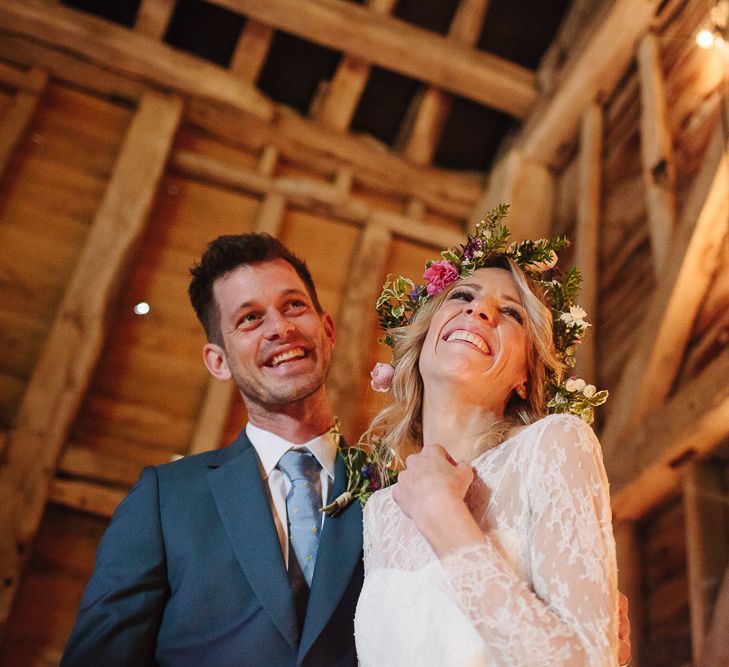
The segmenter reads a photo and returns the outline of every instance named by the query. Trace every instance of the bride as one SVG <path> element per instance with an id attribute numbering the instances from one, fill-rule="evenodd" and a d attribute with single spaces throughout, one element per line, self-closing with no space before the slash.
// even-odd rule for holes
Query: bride
<path id="1" fill-rule="evenodd" d="M 600 447 L 589 425 L 592 408 L 605 400 L 606 394 L 579 380 L 558 381 L 586 325 L 584 311 L 573 305 L 571 277 L 542 279 L 536 272 L 553 263 L 558 242 L 539 241 L 506 247 L 507 230 L 497 225 L 505 210 L 492 213 L 462 250 L 443 252 L 444 261 L 429 264 L 424 277 L 429 283 L 406 293 L 413 284 L 400 278 L 387 284 L 377 306 L 394 351 L 393 403 L 376 417 L 365 439 L 380 452 L 392 452 L 406 464 L 395 485 L 376 492 L 364 508 L 365 580 L 354 621 L 358 657 L 362 666 L 419 665 L 471 667 L 491 665 L 616 665 L 618 649 L 618 596 L 608 488 Z"/>

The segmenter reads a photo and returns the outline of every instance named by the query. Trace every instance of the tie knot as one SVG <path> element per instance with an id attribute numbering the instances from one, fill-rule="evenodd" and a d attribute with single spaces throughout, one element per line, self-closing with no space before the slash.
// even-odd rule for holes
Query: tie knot
<path id="1" fill-rule="evenodd" d="M 321 466 L 313 454 L 307 449 L 290 450 L 283 454 L 278 463 L 278 468 L 282 470 L 289 478 L 293 482 L 297 480 L 305 480 L 311 482 L 316 482 L 319 478 L 321 470 Z"/>

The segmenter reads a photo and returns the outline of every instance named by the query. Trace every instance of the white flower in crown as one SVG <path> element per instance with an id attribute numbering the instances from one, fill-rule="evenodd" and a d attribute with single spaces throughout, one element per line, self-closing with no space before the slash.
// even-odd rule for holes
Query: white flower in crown
<path id="1" fill-rule="evenodd" d="M 583 395 L 587 398 L 589 399 L 594 397 L 597 391 L 596 387 L 591 384 L 589 384 L 585 386 L 585 387 L 582 391 Z"/>
<path id="2" fill-rule="evenodd" d="M 561 314 L 559 318 L 569 326 L 585 328 L 592 326 L 583 318 L 587 318 L 587 314 L 585 310 L 579 306 L 570 306 L 569 311 Z"/>

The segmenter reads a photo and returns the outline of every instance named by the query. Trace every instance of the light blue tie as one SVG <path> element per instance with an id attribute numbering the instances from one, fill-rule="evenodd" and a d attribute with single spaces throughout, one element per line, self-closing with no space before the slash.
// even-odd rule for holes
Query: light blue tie
<path id="1" fill-rule="evenodd" d="M 311 586 L 321 529 L 321 514 L 319 510 L 322 504 L 321 485 L 321 465 L 308 449 L 288 450 L 279 460 L 278 467 L 287 475 L 291 482 L 291 487 L 286 498 L 286 503 L 289 531 L 289 539 L 307 584 Z"/>

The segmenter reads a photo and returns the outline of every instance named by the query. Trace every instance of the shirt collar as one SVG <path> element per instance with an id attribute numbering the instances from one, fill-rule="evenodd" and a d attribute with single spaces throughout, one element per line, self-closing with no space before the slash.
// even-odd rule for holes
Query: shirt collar
<path id="1" fill-rule="evenodd" d="M 334 436 L 328 431 L 305 443 L 295 444 L 273 433 L 255 426 L 248 421 L 245 430 L 247 435 L 256 451 L 263 469 L 263 478 L 267 479 L 270 474 L 276 467 L 282 455 L 289 449 L 308 448 L 331 479 L 333 479 L 337 452 L 337 448 Z"/>

